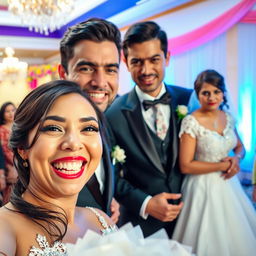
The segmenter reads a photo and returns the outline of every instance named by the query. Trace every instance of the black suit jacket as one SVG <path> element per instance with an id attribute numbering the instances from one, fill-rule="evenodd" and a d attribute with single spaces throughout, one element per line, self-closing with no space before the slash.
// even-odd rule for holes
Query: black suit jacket
<path id="1" fill-rule="evenodd" d="M 171 115 L 172 115 L 169 132 L 171 137 L 172 145 L 169 145 L 170 151 L 168 166 L 166 171 L 161 163 L 158 153 L 142 115 L 140 102 L 134 89 L 129 93 L 122 96 L 115 100 L 106 113 L 111 141 L 112 146 L 118 145 L 125 150 L 126 160 L 122 166 L 117 166 L 116 171 L 116 184 L 115 197 L 121 204 L 121 225 L 127 222 L 131 222 L 135 225 L 139 224 L 142 228 L 144 235 L 148 236 L 163 227 L 166 229 L 170 236 L 173 229 L 173 223 L 164 223 L 150 216 L 145 220 L 139 215 L 142 204 L 148 195 L 153 196 L 163 192 L 176 193 L 180 192 L 182 177 L 178 167 L 178 137 L 179 123 L 175 112 L 177 105 L 187 105 L 192 91 L 187 89 L 175 86 L 166 86 L 166 90 L 171 94 Z"/>
<path id="2" fill-rule="evenodd" d="M 103 139 L 103 156 L 102 156 L 105 175 L 105 179 L 103 195 L 103 206 L 98 203 L 93 194 L 87 186 L 85 185 L 78 195 L 77 206 L 83 207 L 88 206 L 94 207 L 102 210 L 110 216 L 111 215 L 110 206 L 113 197 L 114 187 L 114 173 L 110 158 L 110 152 L 104 138 Z"/>

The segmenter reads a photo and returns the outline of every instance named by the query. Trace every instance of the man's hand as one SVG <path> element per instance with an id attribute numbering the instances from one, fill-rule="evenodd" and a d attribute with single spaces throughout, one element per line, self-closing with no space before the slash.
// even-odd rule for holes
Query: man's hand
<path id="1" fill-rule="evenodd" d="M 146 210 L 145 212 L 154 217 L 164 222 L 167 222 L 172 221 L 177 218 L 177 217 L 181 210 L 183 206 L 183 202 L 181 202 L 177 205 L 171 204 L 169 204 L 167 200 L 169 199 L 173 199 L 175 200 L 181 198 L 181 194 L 177 194 L 167 193 L 163 192 L 163 193 L 153 196 L 149 201 L 147 205 Z"/>
<path id="2" fill-rule="evenodd" d="M 236 156 L 232 157 L 227 157 L 221 160 L 224 162 L 228 162 L 228 160 L 231 164 L 229 168 L 226 172 L 223 172 L 222 177 L 223 175 L 224 179 L 229 179 L 233 177 L 235 175 L 240 171 L 239 160 Z"/>
<path id="3" fill-rule="evenodd" d="M 120 214 L 120 209 L 119 211 L 120 206 L 118 202 L 113 198 L 111 202 L 111 204 L 110 209 L 112 214 L 111 216 L 111 220 L 116 224 L 119 218 Z"/>

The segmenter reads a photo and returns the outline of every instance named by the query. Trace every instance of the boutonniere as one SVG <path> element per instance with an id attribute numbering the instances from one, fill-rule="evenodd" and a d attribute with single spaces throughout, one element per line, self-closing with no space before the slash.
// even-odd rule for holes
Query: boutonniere
<path id="1" fill-rule="evenodd" d="M 176 111 L 179 121 L 183 119 L 187 114 L 188 113 L 188 109 L 187 106 L 183 105 L 178 105 L 176 109 Z"/>
<path id="2" fill-rule="evenodd" d="M 120 147 L 121 146 L 118 145 L 114 146 L 111 153 L 112 161 L 113 165 L 117 164 L 118 163 L 119 163 L 123 164 L 125 161 L 126 156 L 125 153 L 124 149 L 120 148 Z"/>

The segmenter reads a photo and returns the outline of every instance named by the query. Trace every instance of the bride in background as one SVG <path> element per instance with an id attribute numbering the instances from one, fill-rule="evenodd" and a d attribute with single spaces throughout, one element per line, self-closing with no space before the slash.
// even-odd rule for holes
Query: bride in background
<path id="1" fill-rule="evenodd" d="M 235 174 L 240 170 L 239 163 L 245 154 L 244 147 L 237 133 L 234 120 L 230 114 L 222 110 L 226 103 L 224 78 L 220 74 L 213 70 L 206 70 L 199 74 L 194 84 L 194 88 L 197 94 L 201 107 L 190 115 L 187 115 L 182 121 L 180 133 L 180 169 L 186 175 L 183 183 L 182 190 L 184 205 L 175 228 L 173 238 L 179 242 L 187 245 L 192 246 L 194 253 L 198 256 L 250 256 L 255 254 L 256 250 L 256 215 L 255 210 L 244 192 L 236 175 Z M 234 156 L 229 156 L 230 151 L 234 152 Z"/>

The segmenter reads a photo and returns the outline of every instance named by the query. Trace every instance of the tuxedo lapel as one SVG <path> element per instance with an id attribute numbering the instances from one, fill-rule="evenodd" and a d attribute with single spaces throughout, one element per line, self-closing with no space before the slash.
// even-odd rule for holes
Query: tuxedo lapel
<path id="1" fill-rule="evenodd" d="M 113 167 L 111 163 L 110 156 L 110 152 L 109 148 L 106 143 L 103 143 L 103 164 L 105 172 L 105 183 L 104 185 L 105 187 L 103 196 L 106 203 L 106 209 L 108 214 L 110 214 L 110 209 L 111 201 L 113 196 L 114 186 L 113 188 L 114 180 L 114 172 Z"/>
<path id="2" fill-rule="evenodd" d="M 173 169 L 175 165 L 178 155 L 178 144 L 179 144 L 177 132 L 178 132 L 178 126 L 177 128 L 178 122 L 176 115 L 177 99 L 177 98 L 174 91 L 173 90 L 170 86 L 166 86 L 166 90 L 170 93 L 171 97 L 171 103 L 170 105 L 171 109 L 170 128 L 169 126 L 170 131 L 170 135 L 172 138 L 172 144 L 170 147 L 171 150 L 170 151 L 172 155 L 169 157 L 172 159 L 171 164 L 171 169 Z"/>
<path id="3" fill-rule="evenodd" d="M 162 172 L 165 173 L 165 172 L 161 163 L 161 161 L 157 152 L 153 141 L 150 135 L 147 127 L 142 115 L 140 103 L 136 93 L 134 89 L 129 93 L 126 104 L 122 107 L 122 110 L 125 116 L 128 121 L 128 123 L 131 127 L 130 131 L 131 130 L 138 143 L 142 148 L 144 152 L 155 167 Z"/>

